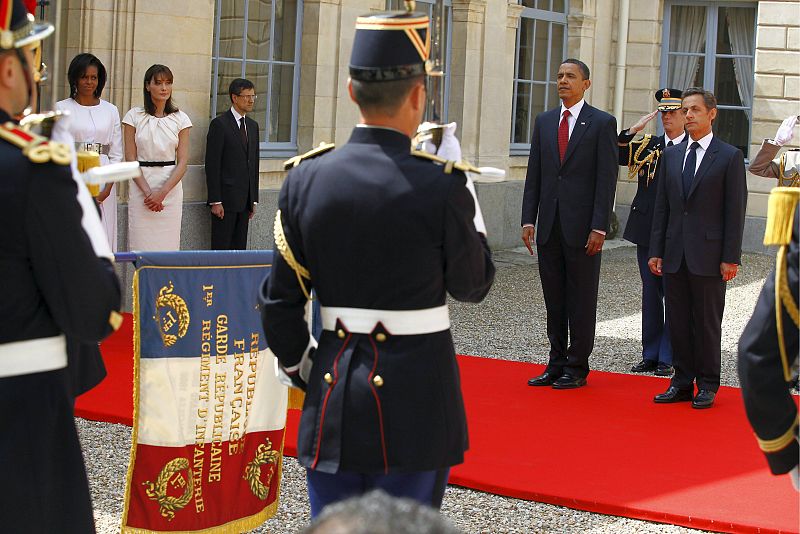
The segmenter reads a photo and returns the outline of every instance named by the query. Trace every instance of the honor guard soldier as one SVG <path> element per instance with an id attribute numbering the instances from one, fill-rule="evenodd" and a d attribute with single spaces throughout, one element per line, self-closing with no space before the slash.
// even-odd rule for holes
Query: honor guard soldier
<path id="1" fill-rule="evenodd" d="M 665 88 L 655 92 L 655 98 L 658 102 L 657 110 L 641 118 L 636 124 L 619 134 L 619 164 L 628 167 L 629 180 L 637 179 L 638 184 L 623 237 L 637 245 L 637 261 L 642 283 L 642 360 L 630 369 L 636 373 L 652 372 L 659 376 L 669 376 L 673 373 L 672 360 L 672 349 L 665 319 L 663 279 L 652 274 L 648 266 L 650 237 L 653 220 L 653 210 L 657 191 L 656 172 L 662 153 L 666 147 L 684 142 L 686 135 L 684 130 L 685 118 L 681 110 L 681 90 Z M 659 111 L 665 135 L 657 136 L 646 134 L 636 142 L 632 140 Z"/>
<path id="2" fill-rule="evenodd" d="M 35 21 L 21 0 L 0 0 L 0 190 L 4 208 L 0 213 L 0 278 L 6 287 L 0 305 L 0 486 L 5 490 L 0 502 L 0 530 L 7 532 L 45 533 L 60 532 L 78 533 L 95 532 L 88 483 L 75 424 L 67 364 L 65 335 L 86 343 L 96 343 L 119 325 L 120 288 L 109 259 L 98 257 L 82 224 L 83 211 L 78 201 L 78 190 L 70 172 L 70 148 L 21 129 L 13 118 L 21 116 L 36 98 L 35 50 L 53 30 L 52 25 Z"/>
<path id="3" fill-rule="evenodd" d="M 800 117 L 793 115 L 784 120 L 775 135 L 775 139 L 764 139 L 760 150 L 750 163 L 749 170 L 753 174 L 767 178 L 776 178 L 779 186 L 800 187 L 800 149 L 791 149 L 783 152 L 780 157 L 776 157 L 782 146 L 792 142 L 795 126 Z"/>
<path id="4" fill-rule="evenodd" d="M 439 508 L 451 466 L 462 463 L 468 445 L 465 413 L 446 300 L 447 293 L 459 301 L 480 302 L 489 291 L 495 273 L 477 201 L 470 189 L 469 166 L 411 150 L 411 141 L 425 111 L 429 18 L 416 12 L 386 12 L 358 17 L 349 69 L 348 93 L 360 109 L 361 120 L 343 147 L 323 146 L 286 162 L 291 168 L 280 193 L 275 226 L 276 257 L 261 296 L 264 328 L 269 346 L 292 381 L 306 391 L 298 438 L 298 460 L 306 467 L 312 517 L 327 504 L 377 488 L 396 496 L 408 497 Z M 304 312 L 312 288 L 320 304 L 323 329 L 318 345 L 309 335 Z"/>
<path id="5" fill-rule="evenodd" d="M 790 390 L 797 387 L 800 315 L 798 308 L 800 246 L 797 241 L 800 236 L 800 188 L 774 188 L 769 199 L 767 227 L 764 245 L 779 245 L 776 267 L 766 280 L 752 316 L 739 341 L 738 369 L 746 412 L 755 433 L 758 444 L 765 455 L 771 472 L 776 475 L 790 473 L 795 489 L 800 489 L 798 482 L 798 463 L 800 459 L 800 449 L 798 445 L 798 410 Z"/>

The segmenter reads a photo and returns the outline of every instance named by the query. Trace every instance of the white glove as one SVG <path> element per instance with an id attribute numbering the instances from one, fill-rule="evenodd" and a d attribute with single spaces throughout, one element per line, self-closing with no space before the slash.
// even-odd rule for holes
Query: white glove
<path id="1" fill-rule="evenodd" d="M 783 146 L 788 143 L 793 139 L 794 129 L 798 119 L 797 115 L 792 115 L 784 120 L 776 132 L 774 140 L 778 146 Z"/>
<path id="2" fill-rule="evenodd" d="M 796 491 L 800 491 L 800 469 L 799 471 L 800 466 L 796 466 L 788 473 L 790 477 L 793 486 Z"/>

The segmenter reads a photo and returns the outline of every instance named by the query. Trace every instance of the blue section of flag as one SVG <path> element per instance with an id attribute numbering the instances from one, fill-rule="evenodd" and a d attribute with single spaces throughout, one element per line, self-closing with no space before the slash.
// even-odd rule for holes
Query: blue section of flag
<path id="1" fill-rule="evenodd" d="M 138 313 L 141 358 L 198 357 L 206 351 L 212 355 L 237 354 L 265 349 L 267 345 L 262 329 L 258 298 L 258 291 L 269 271 L 272 261 L 272 251 L 188 251 L 184 252 L 167 252 L 137 253 L 135 264 L 138 275 Z"/>

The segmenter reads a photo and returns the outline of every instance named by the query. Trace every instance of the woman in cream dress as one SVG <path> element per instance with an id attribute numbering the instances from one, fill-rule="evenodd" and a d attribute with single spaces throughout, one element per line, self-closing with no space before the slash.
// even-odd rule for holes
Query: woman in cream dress
<path id="1" fill-rule="evenodd" d="M 68 80 L 70 88 L 70 98 L 57 102 L 56 110 L 68 112 L 67 129 L 74 139 L 77 150 L 92 150 L 100 153 L 101 165 L 121 162 L 123 157 L 122 139 L 119 112 L 116 106 L 100 98 L 106 82 L 106 69 L 97 57 L 91 54 L 85 53 L 76 56 L 70 64 L 68 71 Z M 117 203 L 116 186 L 108 184 L 101 191 L 96 200 L 100 207 L 102 222 L 112 251 L 117 252 Z"/>
<path id="2" fill-rule="evenodd" d="M 130 187 L 129 204 L 129 250 L 179 250 L 183 196 L 181 181 L 186 171 L 189 148 L 189 132 L 192 125 L 189 117 L 172 103 L 172 92 L 173 74 L 167 66 L 157 64 L 150 67 L 144 77 L 144 106 L 133 108 L 127 112 L 122 122 L 125 145 L 125 160 L 130 161 L 139 161 L 143 176 L 134 180 L 135 184 Z"/>

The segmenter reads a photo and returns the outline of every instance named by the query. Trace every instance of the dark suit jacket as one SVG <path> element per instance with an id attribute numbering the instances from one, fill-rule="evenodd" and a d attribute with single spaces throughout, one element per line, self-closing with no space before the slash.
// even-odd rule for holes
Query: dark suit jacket
<path id="1" fill-rule="evenodd" d="M 607 231 L 612 207 L 618 172 L 617 157 L 618 153 L 616 119 L 611 115 L 584 103 L 569 141 L 563 166 L 560 162 L 557 137 L 560 117 L 560 107 L 539 114 L 535 121 L 523 199 L 522 224 L 537 224 L 536 243 L 541 245 L 547 242 L 554 223 L 557 207 L 565 239 L 568 245 L 574 247 L 583 247 L 592 229 Z"/>
<path id="2" fill-rule="evenodd" d="M 259 130 L 257 122 L 246 116 L 245 121 L 249 145 L 246 149 L 242 142 L 238 124 L 229 110 L 215 117 L 209 125 L 205 158 L 205 169 L 208 194 L 208 203 L 222 202 L 226 211 L 239 212 L 247 210 L 252 211 L 252 204 L 258 201 Z"/>
<path id="3" fill-rule="evenodd" d="M 687 267 L 692 274 L 706 276 L 720 276 L 720 262 L 741 264 L 741 249 L 747 197 L 747 190 L 743 155 L 741 151 L 714 136 L 695 175 L 687 199 L 683 199 L 682 173 L 684 157 L 691 140 L 666 149 L 657 173 L 658 187 L 650 247 L 650 257 L 663 258 L 662 271 L 669 273 L 676 273 L 685 254 Z"/>

